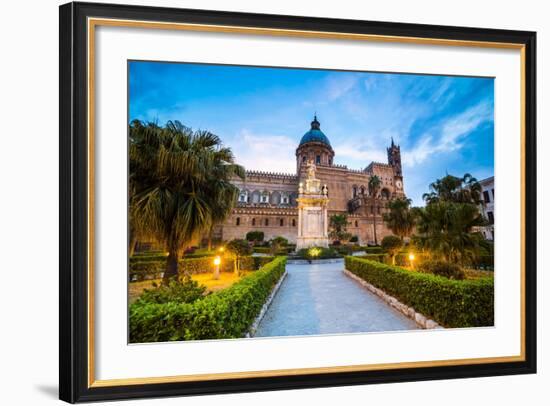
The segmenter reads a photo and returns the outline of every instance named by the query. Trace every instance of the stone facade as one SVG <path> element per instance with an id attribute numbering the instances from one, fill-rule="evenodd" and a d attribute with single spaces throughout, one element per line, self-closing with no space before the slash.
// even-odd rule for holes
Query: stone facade
<path id="1" fill-rule="evenodd" d="M 376 223 L 376 233 L 378 244 L 384 236 L 392 234 L 384 224 L 382 217 L 390 200 L 399 197 L 405 197 L 401 164 L 400 147 L 391 142 L 391 146 L 387 148 L 388 163 L 372 162 L 363 169 L 355 170 L 334 163 L 335 153 L 328 139 L 320 129 L 320 123 L 315 117 L 308 132 L 302 138 L 296 152 L 297 174 L 288 174 L 247 171 L 245 180 L 238 179 L 233 182 L 241 190 L 236 206 L 227 220 L 216 228 L 215 236 L 224 240 L 244 238 L 249 231 L 263 231 L 266 240 L 280 235 L 295 243 L 298 235 L 298 199 L 299 184 L 307 179 L 307 165 L 311 160 L 316 166 L 316 176 L 322 185 L 326 185 L 328 197 L 328 215 L 347 213 L 349 222 L 348 232 L 357 236 L 362 244 L 374 243 L 374 223 Z M 381 186 L 377 196 L 370 196 L 368 189 L 369 179 L 375 175 L 381 179 Z"/>

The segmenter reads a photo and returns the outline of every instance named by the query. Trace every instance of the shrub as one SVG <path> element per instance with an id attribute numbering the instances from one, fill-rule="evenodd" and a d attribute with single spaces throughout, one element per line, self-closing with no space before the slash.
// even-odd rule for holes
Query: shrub
<path id="1" fill-rule="evenodd" d="M 454 263 L 450 263 L 445 261 L 436 261 L 432 260 L 430 261 L 426 261 L 419 263 L 418 270 L 422 272 L 442 276 L 450 279 L 461 280 L 465 279 L 465 274 L 462 268 L 458 265 Z"/>
<path id="2" fill-rule="evenodd" d="M 392 262 L 395 266 L 395 256 L 403 246 L 403 241 L 399 237 L 392 235 L 388 235 L 383 238 L 381 244 L 381 248 L 389 254 Z"/>
<path id="3" fill-rule="evenodd" d="M 143 262 L 130 262 L 129 278 L 130 282 L 151 279 L 160 279 L 166 267 L 166 258 L 160 260 Z M 180 275 L 189 274 L 213 273 L 215 269 L 213 262 L 213 256 L 207 257 L 185 257 L 179 261 L 179 271 Z M 240 268 L 244 271 L 251 271 L 256 270 L 264 264 L 273 260 L 274 256 L 255 257 L 245 256 L 239 258 Z M 234 272 L 234 261 L 230 256 L 224 256 L 220 268 L 220 272 Z"/>
<path id="4" fill-rule="evenodd" d="M 359 237 L 357 235 L 353 235 L 350 239 L 349 241 L 353 243 L 357 243 L 359 241 Z"/>
<path id="5" fill-rule="evenodd" d="M 458 281 L 431 274 L 410 271 L 397 267 L 355 257 L 346 257 L 346 269 L 368 282 L 425 315 L 432 318 L 440 324 L 447 327 L 469 327 L 490 326 L 494 325 L 494 278 L 486 278 Z"/>
<path id="6" fill-rule="evenodd" d="M 364 247 L 365 252 L 369 254 L 381 254 L 383 253 L 383 249 L 379 246 L 368 246 Z"/>
<path id="7" fill-rule="evenodd" d="M 367 255 L 363 255 L 355 256 L 355 258 L 360 258 L 375 261 L 382 263 L 386 263 L 388 262 L 388 258 L 387 254 L 365 254 Z"/>
<path id="8" fill-rule="evenodd" d="M 260 231 L 251 231 L 246 234 L 245 239 L 248 241 L 256 243 L 262 242 L 264 239 L 264 232 Z"/>
<path id="9" fill-rule="evenodd" d="M 137 301 L 139 304 L 154 303 L 160 304 L 170 302 L 191 303 L 203 296 L 206 290 L 206 287 L 199 285 L 198 282 L 194 281 L 188 276 L 183 278 L 180 282 L 175 281 L 171 281 L 168 286 L 162 285 L 153 289 L 146 289 L 140 296 Z"/>
<path id="10" fill-rule="evenodd" d="M 297 252 L 296 257 L 300 259 L 306 259 L 310 260 L 317 259 L 324 259 L 341 258 L 341 256 L 335 249 L 331 248 L 315 247 L 305 248 L 301 249 Z"/>
<path id="11" fill-rule="evenodd" d="M 131 305 L 129 314 L 130 342 L 134 343 L 168 341 L 208 339 L 235 338 L 243 337 L 258 314 L 274 286 L 284 273 L 286 264 L 286 257 L 279 257 L 265 265 L 258 271 L 244 278 L 230 287 L 190 303 L 167 302 L 162 304 L 137 302 Z"/>

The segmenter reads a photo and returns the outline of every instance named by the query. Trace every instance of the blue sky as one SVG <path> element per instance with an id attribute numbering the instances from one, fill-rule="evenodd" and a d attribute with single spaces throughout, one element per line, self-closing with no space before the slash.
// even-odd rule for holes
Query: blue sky
<path id="1" fill-rule="evenodd" d="M 421 195 L 428 191 L 429 184 L 447 173 L 461 175 L 468 172 L 479 179 L 494 175 L 494 81 L 490 78 L 481 78 L 297 69 L 268 68 L 134 61 L 129 63 L 129 120 L 138 119 L 163 124 L 169 120 L 177 120 L 194 129 L 208 130 L 220 136 L 224 143 L 232 148 L 239 163 L 250 169 L 295 173 L 295 150 L 303 134 L 309 130 L 312 117 L 316 111 L 323 132 L 328 136 L 335 151 L 335 163 L 361 170 L 372 161 L 387 162 L 386 149 L 392 138 L 401 146 L 405 190 L 415 205 L 423 205 Z"/>

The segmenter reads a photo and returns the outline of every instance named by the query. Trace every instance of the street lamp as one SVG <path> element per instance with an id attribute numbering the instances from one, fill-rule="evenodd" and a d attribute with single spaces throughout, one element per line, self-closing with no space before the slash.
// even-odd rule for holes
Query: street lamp
<path id="1" fill-rule="evenodd" d="M 214 259 L 215 270 L 214 277 L 215 280 L 218 280 L 220 276 L 220 268 L 221 260 L 220 256 L 216 256 Z"/>
<path id="2" fill-rule="evenodd" d="M 414 253 L 409 253 L 409 256 L 408 257 L 410 262 L 411 268 L 412 269 L 414 269 L 414 263 L 415 257 Z"/>

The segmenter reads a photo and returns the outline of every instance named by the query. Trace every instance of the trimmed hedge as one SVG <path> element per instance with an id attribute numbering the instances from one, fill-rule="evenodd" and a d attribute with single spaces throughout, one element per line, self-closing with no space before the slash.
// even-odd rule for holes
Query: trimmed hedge
<path id="1" fill-rule="evenodd" d="M 355 257 L 345 257 L 346 269 L 392 296 L 442 325 L 448 327 L 471 327 L 494 326 L 494 278 L 482 278 L 475 280 L 456 281 L 439 276 L 411 271 L 377 262 Z"/>
<path id="2" fill-rule="evenodd" d="M 184 303 L 170 302 L 161 304 L 149 303 L 135 303 L 130 306 L 129 316 L 130 336 L 130 342 L 135 343 L 208 339 L 237 338 L 244 336 L 259 313 L 267 298 L 276 284 L 284 273 L 286 265 L 286 257 L 278 257 L 255 272 L 228 288 L 207 296 L 192 303 Z"/>
<path id="3" fill-rule="evenodd" d="M 162 275 L 166 267 L 166 257 L 152 261 L 130 261 L 129 281 L 136 281 L 162 278 Z M 207 257 L 189 258 L 185 257 L 179 261 L 179 268 L 180 274 L 190 274 L 213 273 L 215 269 L 213 262 L 212 256 Z M 264 256 L 260 257 L 252 256 L 245 256 L 240 259 L 241 270 L 248 271 L 256 270 L 265 264 L 272 261 L 275 257 L 271 256 Z M 224 257 L 220 269 L 221 272 L 234 272 L 234 263 L 232 258 L 228 257 Z"/>

